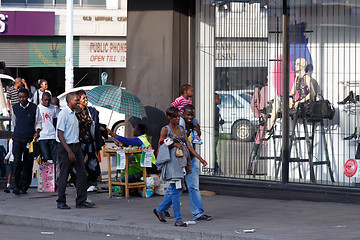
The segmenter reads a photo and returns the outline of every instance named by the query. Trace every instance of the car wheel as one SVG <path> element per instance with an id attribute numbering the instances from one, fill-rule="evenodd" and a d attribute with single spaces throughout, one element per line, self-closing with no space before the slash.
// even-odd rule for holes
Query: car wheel
<path id="1" fill-rule="evenodd" d="M 244 120 L 240 120 L 236 122 L 235 122 L 232 127 L 232 135 L 236 140 L 241 141 L 245 141 L 247 142 L 252 140 L 255 132 L 255 129 L 253 125 L 250 121 Z"/>
<path id="2" fill-rule="evenodd" d="M 112 131 L 117 135 L 121 136 L 125 136 L 125 122 L 120 122 L 116 124 Z"/>

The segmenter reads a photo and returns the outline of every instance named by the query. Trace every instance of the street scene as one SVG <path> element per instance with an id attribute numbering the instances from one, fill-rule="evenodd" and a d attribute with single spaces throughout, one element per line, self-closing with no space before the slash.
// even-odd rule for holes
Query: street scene
<path id="1" fill-rule="evenodd" d="M 360 145 L 358 127 L 360 95 L 358 61 L 360 54 L 360 3 L 356 0 L 312 0 L 302 1 L 280 0 L 0 0 L 0 239 L 200 239 L 358 239 L 360 232 L 356 226 L 357 212 L 360 196 Z"/>

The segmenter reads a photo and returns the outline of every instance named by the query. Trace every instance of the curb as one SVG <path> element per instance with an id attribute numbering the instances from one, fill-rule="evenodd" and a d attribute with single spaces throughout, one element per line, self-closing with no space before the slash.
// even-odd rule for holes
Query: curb
<path id="1" fill-rule="evenodd" d="M 209 233 L 189 230 L 189 228 L 179 228 L 168 230 L 170 229 L 163 229 L 146 227 L 142 227 L 134 225 L 124 225 L 126 224 L 119 225 L 109 219 L 110 223 L 99 223 L 81 218 L 77 218 L 78 221 L 64 219 L 45 218 L 33 217 L 21 215 L 0 214 L 0 223 L 4 224 L 19 225 L 42 227 L 46 227 L 51 226 L 62 229 L 109 234 L 115 234 L 131 236 L 136 236 L 134 235 L 145 237 L 173 239 L 179 240 L 181 239 L 204 240 L 251 240 L 270 239 L 268 238 L 256 238 L 238 235 L 224 234 Z"/>

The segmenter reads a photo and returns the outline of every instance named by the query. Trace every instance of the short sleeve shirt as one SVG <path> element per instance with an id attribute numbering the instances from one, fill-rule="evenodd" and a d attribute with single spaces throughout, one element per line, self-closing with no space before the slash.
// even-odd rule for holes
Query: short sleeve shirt
<path id="1" fill-rule="evenodd" d="M 19 95 L 18 90 L 13 87 L 10 87 L 7 92 L 7 99 L 11 99 L 10 100 L 11 105 L 13 105 L 19 102 Z"/>
<path id="2" fill-rule="evenodd" d="M 66 108 L 61 111 L 58 116 L 57 121 L 57 130 L 60 130 L 64 132 L 64 137 L 67 144 L 78 143 L 79 143 L 79 123 L 74 111 L 72 111 L 67 105 Z M 58 137 L 58 134 L 56 134 L 56 141 L 60 143 L 60 141 Z"/>
<path id="3" fill-rule="evenodd" d="M 181 113 L 183 109 L 186 105 L 192 104 L 192 101 L 190 99 L 186 99 L 182 96 L 181 96 L 177 98 L 176 98 L 174 102 L 171 104 L 175 107 L 178 108 Z"/>
<path id="4" fill-rule="evenodd" d="M 56 133 L 55 128 L 53 124 L 53 121 L 56 117 L 57 119 L 57 110 L 55 106 L 51 105 L 48 107 L 43 106 L 45 105 L 39 104 L 38 107 L 40 111 L 40 113 L 42 117 L 42 130 L 40 133 L 40 135 L 39 140 L 54 139 L 56 138 Z"/>

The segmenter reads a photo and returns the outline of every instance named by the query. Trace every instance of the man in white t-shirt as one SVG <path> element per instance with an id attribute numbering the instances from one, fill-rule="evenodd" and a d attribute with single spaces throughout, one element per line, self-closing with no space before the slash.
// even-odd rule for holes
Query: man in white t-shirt
<path id="1" fill-rule="evenodd" d="M 40 131 L 39 143 L 42 155 L 44 161 L 51 160 L 56 161 L 56 132 L 55 128 L 56 124 L 57 116 L 58 115 L 56 107 L 50 104 L 51 96 L 48 92 L 44 92 L 42 96 L 42 103 L 38 105 L 39 110 L 42 117 L 42 125 L 43 127 L 41 133 Z"/>

